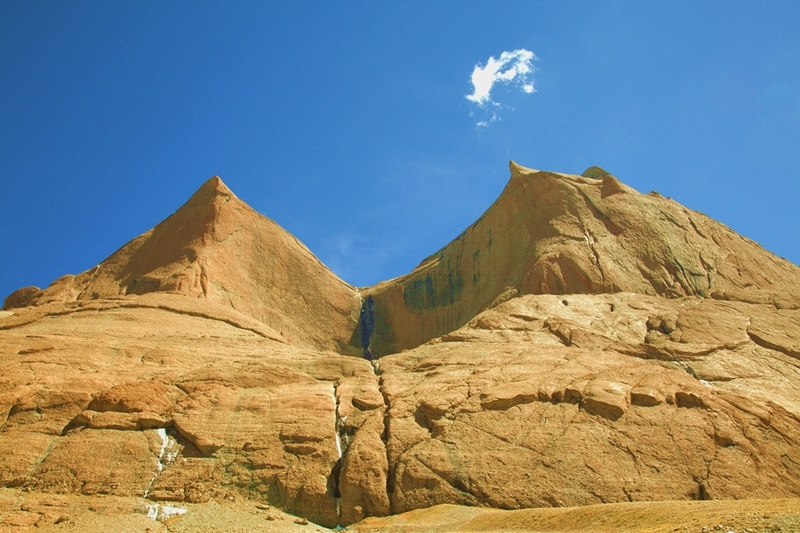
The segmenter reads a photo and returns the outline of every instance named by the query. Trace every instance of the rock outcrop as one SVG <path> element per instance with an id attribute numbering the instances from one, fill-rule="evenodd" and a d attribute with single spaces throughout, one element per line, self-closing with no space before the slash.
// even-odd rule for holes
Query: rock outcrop
<path id="1" fill-rule="evenodd" d="M 184 295 L 229 307 L 272 328 L 284 341 L 316 348 L 340 351 L 348 342 L 357 324 L 359 307 L 358 292 L 336 276 L 293 236 L 237 198 L 217 176 L 208 180 L 177 212 L 149 231 L 134 239 L 94 268 L 76 276 L 63 276 L 41 292 L 34 287 L 23 288 L 6 299 L 4 309 L 49 303 L 115 298 L 159 292 Z"/>
<path id="2" fill-rule="evenodd" d="M 212 178 L 175 214 L 86 273 L 61 278 L 45 289 L 24 288 L 7 297 L 0 319 L 0 482 L 5 492 L 92 499 L 106 497 L 161 521 L 218 501 L 275 507 L 327 527 L 448 503 L 509 509 L 680 499 L 797 498 L 800 491 L 800 270 L 718 223 L 653 193 L 642 196 L 597 167 L 580 176 L 533 171 L 513 164 L 511 181 L 497 202 L 461 236 L 407 275 L 359 292 L 336 277 L 293 237 L 237 199 L 218 178 Z M 62 520 L 36 503 L 37 514 L 18 509 L 0 521 Z"/>
<path id="3" fill-rule="evenodd" d="M 511 179 L 498 199 L 477 221 L 443 249 L 424 260 L 412 273 L 380 284 L 366 291 L 375 301 L 375 332 L 371 339 L 371 353 L 385 355 L 416 346 L 461 327 L 479 312 L 511 295 L 633 292 L 675 298 L 694 295 L 748 301 L 762 301 L 791 306 L 800 299 L 800 277 L 796 266 L 772 254 L 717 222 L 656 193 L 640 194 L 595 166 L 585 173 L 594 178 L 527 169 L 511 162 Z"/>
<path id="4" fill-rule="evenodd" d="M 355 432 L 378 401 L 382 416 L 383 404 L 370 363 L 358 358 L 288 345 L 216 317 L 208 301 L 189 299 L 198 309 L 181 309 L 169 302 L 185 296 L 151 293 L 119 300 L 83 300 L 15 310 L 15 314 L 0 319 L 0 353 L 4 354 L 0 382 L 0 484 L 34 491 L 85 495 L 146 496 L 150 502 L 201 503 L 212 499 L 247 498 L 274 505 L 329 527 L 339 524 L 336 497 L 336 403 L 350 409 L 349 431 Z M 164 449 L 170 441 L 175 455 L 168 461 Z M 363 383 L 366 388 L 346 387 L 347 383 Z M 334 392 L 341 381 L 338 397 Z"/>
<path id="5" fill-rule="evenodd" d="M 528 295 L 516 298 L 478 315 L 464 327 L 416 349 L 382 358 L 378 362 L 390 406 L 388 445 L 393 512 L 401 512 L 441 503 L 488 506 L 506 509 L 548 506 L 573 506 L 620 501 L 747 498 L 754 494 L 784 498 L 798 495 L 800 407 L 800 361 L 778 349 L 767 349 L 748 337 L 750 316 L 776 325 L 791 315 L 795 337 L 800 325 L 800 310 L 778 310 L 772 305 L 731 302 L 695 297 L 669 299 L 632 293 L 596 295 Z M 669 335 L 650 326 L 664 321 L 677 324 Z"/>

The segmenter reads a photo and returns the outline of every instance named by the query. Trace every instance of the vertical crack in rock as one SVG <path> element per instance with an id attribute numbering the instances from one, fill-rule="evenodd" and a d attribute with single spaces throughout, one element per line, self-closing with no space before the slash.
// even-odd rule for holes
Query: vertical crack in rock
<path id="1" fill-rule="evenodd" d="M 370 361 L 373 374 L 378 377 L 378 386 L 384 402 L 383 429 L 381 436 L 387 458 L 386 491 L 390 514 L 394 514 L 391 494 L 393 490 L 393 467 L 388 444 L 390 427 L 390 404 L 379 362 L 373 360 L 371 348 L 372 337 L 375 329 L 375 308 L 372 296 L 368 296 L 366 300 L 362 300 L 359 325 L 362 346 L 364 350 L 364 358 Z"/>
<path id="2" fill-rule="evenodd" d="M 605 290 L 606 284 L 606 279 L 605 275 L 600 259 L 600 255 L 595 246 L 597 240 L 594 235 L 584 223 L 584 226 L 587 243 L 594 259 L 593 263 L 596 267 L 600 275 L 601 279 L 601 284 Z"/>
<path id="3" fill-rule="evenodd" d="M 386 489 L 388 466 L 385 438 L 385 410 L 384 397 L 379 390 L 380 382 L 373 365 L 368 365 L 372 373 L 362 371 L 356 375 L 342 377 L 337 384 L 339 426 L 338 430 L 342 451 L 338 481 L 338 489 L 340 501 L 339 525 L 348 526 L 371 516 L 385 516 L 389 514 L 389 499 Z M 329 489 L 334 492 L 334 478 L 332 472 Z"/>
<path id="4" fill-rule="evenodd" d="M 394 487 L 394 470 L 389 449 L 390 419 L 390 402 L 389 397 L 385 389 L 384 377 L 382 375 L 382 371 L 378 362 L 372 361 L 372 370 L 379 379 L 378 383 L 379 389 L 384 401 L 384 413 L 383 418 L 384 428 L 381 437 L 386 453 L 387 462 L 386 485 L 386 491 L 389 507 L 389 515 L 394 514 L 394 508 L 392 499 L 392 495 Z"/>
<path id="5" fill-rule="evenodd" d="M 161 439 L 162 445 L 157 460 L 157 469 L 150 481 L 143 495 L 144 499 L 148 497 L 156 479 L 164 469 L 167 466 L 173 462 L 177 455 L 179 450 L 177 441 L 172 436 L 168 434 L 166 428 L 158 428 L 157 433 Z"/>
<path id="6" fill-rule="evenodd" d="M 180 450 L 180 446 L 174 437 L 168 433 L 165 428 L 158 428 L 157 433 L 161 440 L 161 448 L 157 460 L 157 469 L 150 481 L 143 495 L 144 499 L 148 499 L 152 488 L 156 480 L 166 467 L 170 465 L 176 458 Z M 174 516 L 182 515 L 187 512 L 186 508 L 167 504 L 151 503 L 145 504 L 147 517 L 156 520 L 166 520 Z"/>
<path id="7" fill-rule="evenodd" d="M 362 300 L 359 323 L 360 339 L 363 352 L 364 358 L 370 361 L 373 359 L 371 347 L 371 342 L 375 327 L 375 318 L 374 301 L 372 296 L 367 296 L 366 300 Z"/>
<path id="8" fill-rule="evenodd" d="M 334 433 L 337 456 L 337 460 L 332 471 L 333 487 L 333 495 L 336 502 L 337 524 L 337 528 L 340 528 L 341 514 L 341 496 L 339 484 L 340 480 L 340 476 L 345 454 L 348 446 L 347 436 L 345 433 L 345 444 L 343 448 L 342 443 L 342 439 L 344 431 L 343 422 L 340 416 L 340 405 L 338 393 L 338 384 L 333 384 L 334 414 Z"/>

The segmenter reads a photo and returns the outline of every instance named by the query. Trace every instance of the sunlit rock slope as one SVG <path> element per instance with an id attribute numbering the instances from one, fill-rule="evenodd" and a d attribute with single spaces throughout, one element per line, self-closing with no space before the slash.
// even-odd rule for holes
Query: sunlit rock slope
<path id="1" fill-rule="evenodd" d="M 339 349 L 348 342 L 358 319 L 359 300 L 356 290 L 338 278 L 301 243 L 271 220 L 257 213 L 233 194 L 219 177 L 211 177 L 179 210 L 152 229 L 131 241 L 94 268 L 76 276 L 64 276 L 42 291 L 29 287 L 17 292 L 6 301 L 6 307 L 111 298 L 152 293 L 180 294 L 227 307 L 263 323 L 284 341 L 322 349 Z"/>
<path id="2" fill-rule="evenodd" d="M 510 184 L 479 221 L 408 275 L 359 291 L 338 279 L 292 236 L 236 198 L 217 177 L 208 181 L 177 212 L 85 273 L 61 278 L 45 289 L 23 288 L 9 296 L 0 315 L 0 444 L 1 524 L 82 529 L 102 498 L 121 502 L 141 519 L 196 525 L 206 506 L 222 504 L 273 506 L 326 527 L 448 503 L 509 509 L 633 501 L 799 497 L 800 486 L 800 269 L 714 221 L 654 193 L 641 195 L 596 167 L 579 176 L 535 171 L 512 164 Z M 44 502 L 48 494 L 73 516 L 49 512 Z"/>
<path id="3" fill-rule="evenodd" d="M 592 294 L 626 292 L 675 298 L 693 296 L 774 303 L 791 307 L 800 297 L 800 277 L 796 266 L 772 254 L 717 222 L 656 193 L 640 194 L 596 166 L 580 176 L 528 169 L 510 162 L 511 178 L 503 192 L 482 217 L 444 248 L 426 259 L 412 273 L 380 284 L 366 291 L 375 301 L 375 332 L 371 339 L 371 353 L 386 354 L 414 347 L 466 324 L 475 315 L 493 304 L 519 294 Z"/>

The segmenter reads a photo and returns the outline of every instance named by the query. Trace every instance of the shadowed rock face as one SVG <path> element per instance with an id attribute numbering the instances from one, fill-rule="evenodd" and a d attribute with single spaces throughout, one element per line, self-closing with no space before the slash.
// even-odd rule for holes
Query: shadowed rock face
<path id="1" fill-rule="evenodd" d="M 0 481 L 7 490 L 139 498 L 144 514 L 155 505 L 246 499 L 270 504 L 328 527 L 444 503 L 513 508 L 581 505 L 604 502 L 800 496 L 800 270 L 706 217 L 654 194 L 641 195 L 598 168 L 576 177 L 512 166 L 512 178 L 499 200 L 467 231 L 408 275 L 359 292 L 337 278 L 292 236 L 238 200 L 218 178 L 212 178 L 177 212 L 88 272 L 58 279 L 48 289 L 24 288 L 7 297 L 0 319 Z"/>

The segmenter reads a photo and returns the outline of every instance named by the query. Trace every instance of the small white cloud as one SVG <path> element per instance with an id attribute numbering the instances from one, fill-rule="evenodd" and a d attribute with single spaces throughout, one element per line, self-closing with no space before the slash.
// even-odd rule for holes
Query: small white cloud
<path id="1" fill-rule="evenodd" d="M 496 83 L 513 84 L 527 94 L 535 92 L 534 81 L 528 77 L 538 69 L 531 63 L 538 58 L 532 52 L 522 48 L 510 52 L 504 51 L 498 60 L 491 56 L 485 66 L 475 65 L 471 78 L 473 89 L 472 94 L 466 95 L 467 99 L 488 111 L 491 116 L 489 121 L 481 120 L 476 124 L 480 127 L 487 127 L 488 123 L 498 120 L 497 109 L 503 107 L 500 103 L 494 101 L 491 97 L 492 90 Z"/>

